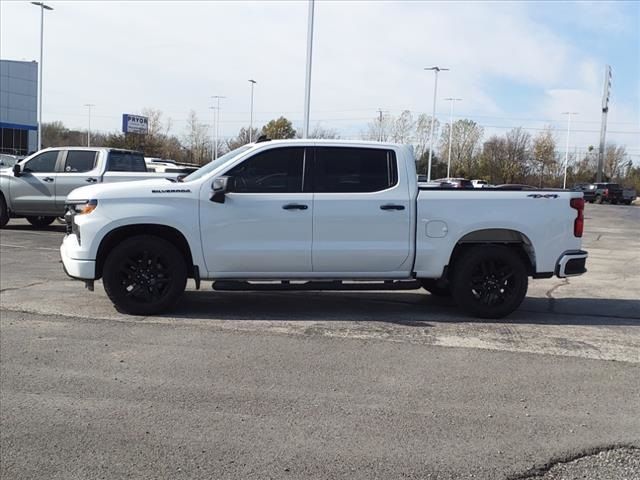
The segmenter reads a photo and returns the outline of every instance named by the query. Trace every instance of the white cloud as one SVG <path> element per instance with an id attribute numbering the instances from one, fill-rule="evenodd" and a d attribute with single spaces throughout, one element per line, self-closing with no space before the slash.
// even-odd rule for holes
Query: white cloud
<path id="1" fill-rule="evenodd" d="M 158 108 L 174 118 L 175 132 L 181 133 L 189 109 L 195 109 L 203 121 L 208 122 L 211 95 L 225 95 L 222 112 L 223 134 L 232 135 L 249 119 L 249 78 L 256 78 L 256 120 L 258 124 L 282 113 L 300 124 L 302 116 L 306 39 L 307 2 L 52 2 L 56 10 L 46 15 L 44 120 L 61 119 L 71 127 L 82 127 L 86 122 L 85 102 L 95 103 L 93 124 L 102 130 L 117 130 L 122 112 L 136 113 L 146 106 Z M 452 69 L 440 75 L 438 111 L 447 116 L 448 106 L 442 99 L 451 95 L 465 99 L 456 109 L 468 115 L 559 118 L 559 112 L 569 109 L 584 111 L 581 118 L 590 118 L 593 105 L 597 106 L 602 74 L 600 64 L 580 51 L 580 47 L 533 18 L 530 6 L 524 3 L 434 2 L 317 2 L 316 9 L 311 122 L 352 134 L 360 132 L 379 106 L 396 114 L 403 109 L 430 113 L 434 74 L 422 70 L 435 63 Z M 4 58 L 33 59 L 38 57 L 39 10 L 26 2 L 2 2 L 0 13 L 0 55 Z M 491 90 L 497 82 L 513 85 L 532 98 L 542 97 L 540 105 L 517 111 L 510 93 Z M 628 121 L 638 117 L 637 105 L 623 106 L 625 99 L 615 97 L 610 120 Z"/>

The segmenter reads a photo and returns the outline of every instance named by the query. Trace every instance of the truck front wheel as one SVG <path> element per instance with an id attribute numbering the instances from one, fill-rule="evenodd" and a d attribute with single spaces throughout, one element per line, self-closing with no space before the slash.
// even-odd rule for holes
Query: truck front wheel
<path id="1" fill-rule="evenodd" d="M 9 214 L 7 206 L 3 195 L 1 193 L 0 196 L 0 228 L 4 227 L 7 224 L 9 220 Z"/>
<path id="2" fill-rule="evenodd" d="M 26 219 L 33 227 L 38 228 L 44 228 L 50 225 L 54 221 L 56 217 L 52 216 L 27 216 Z"/>
<path id="3" fill-rule="evenodd" d="M 124 240 L 110 252 L 105 260 L 103 270 L 103 285 L 108 296 L 120 312 L 135 315 L 150 315 L 166 311 L 174 305 L 185 290 L 187 277 L 187 267 L 183 255 L 172 243 L 159 237 L 147 235 L 139 235 Z"/>
<path id="4" fill-rule="evenodd" d="M 520 256 L 511 247 L 488 245 L 473 247 L 462 254 L 455 264 L 452 283 L 452 295 L 458 305 L 472 315 L 482 318 L 501 318 L 509 314 L 519 307 L 526 294 L 528 285 L 528 277 L 527 270 Z"/>

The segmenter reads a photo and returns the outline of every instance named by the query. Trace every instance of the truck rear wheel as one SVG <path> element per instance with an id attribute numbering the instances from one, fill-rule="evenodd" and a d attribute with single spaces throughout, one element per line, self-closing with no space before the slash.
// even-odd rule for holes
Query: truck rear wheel
<path id="1" fill-rule="evenodd" d="M 509 314 L 519 307 L 525 297 L 528 286 L 528 274 L 524 263 L 517 253 L 508 247 L 504 246 L 487 245 L 474 247 L 468 250 L 456 261 L 453 274 L 452 289 L 452 295 L 459 306 L 472 315 L 482 318 L 501 318 Z"/>
<path id="2" fill-rule="evenodd" d="M 56 217 L 50 216 L 27 216 L 26 218 L 29 223 L 36 228 L 43 228 L 49 226 L 54 221 Z"/>
<path id="3" fill-rule="evenodd" d="M 103 271 L 103 285 L 108 296 L 120 312 L 135 315 L 148 315 L 165 312 L 173 306 L 185 290 L 187 277 L 187 267 L 183 255 L 172 243 L 159 237 L 147 235 L 139 235 L 124 240 L 111 251 L 105 260 Z"/>
<path id="4" fill-rule="evenodd" d="M 596 195 L 594 202 L 597 204 L 602 204 L 602 196 L 600 195 Z"/>

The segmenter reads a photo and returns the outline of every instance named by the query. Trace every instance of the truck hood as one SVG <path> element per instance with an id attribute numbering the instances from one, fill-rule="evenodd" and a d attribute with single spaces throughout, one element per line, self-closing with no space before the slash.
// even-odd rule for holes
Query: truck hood
<path id="1" fill-rule="evenodd" d="M 155 179 L 125 182 L 105 183 L 81 187 L 74 190 L 68 195 L 67 200 L 113 199 L 118 199 L 150 197 L 165 193 L 169 194 L 180 193 L 184 194 L 191 193 L 192 188 L 186 184 L 173 182 L 165 178 Z"/>

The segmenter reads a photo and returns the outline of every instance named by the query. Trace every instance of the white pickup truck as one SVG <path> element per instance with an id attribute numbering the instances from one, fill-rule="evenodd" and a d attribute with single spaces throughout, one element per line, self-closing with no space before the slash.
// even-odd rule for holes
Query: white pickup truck
<path id="1" fill-rule="evenodd" d="M 500 318 L 518 308 L 526 294 L 529 278 L 565 277 L 584 273 L 587 253 L 581 250 L 584 203 L 581 192 L 533 190 L 449 189 L 419 189 L 412 147 L 373 142 L 305 140 L 260 141 L 235 149 L 178 182 L 163 180 L 89 186 L 72 191 L 67 200 L 67 232 L 60 250 L 66 274 L 85 281 L 90 290 L 94 280 L 102 278 L 107 295 L 121 312 L 146 315 L 171 309 L 183 292 L 188 278 L 193 278 L 198 289 L 201 279 L 214 280 L 213 289 L 410 289 L 423 287 L 435 295 L 452 295 L 459 306 L 482 318 Z"/>
<path id="2" fill-rule="evenodd" d="M 118 182 L 155 178 L 177 177 L 178 173 L 157 173 L 147 170 L 143 153 L 127 150 L 96 147 L 60 147 L 44 149 L 16 163 L 10 168 L 0 169 L 0 228 L 4 227 L 11 218 L 25 217 L 35 228 L 45 227 L 64 214 L 66 197 L 73 189 L 90 184 Z"/>

